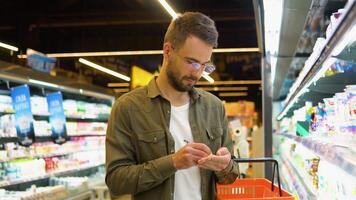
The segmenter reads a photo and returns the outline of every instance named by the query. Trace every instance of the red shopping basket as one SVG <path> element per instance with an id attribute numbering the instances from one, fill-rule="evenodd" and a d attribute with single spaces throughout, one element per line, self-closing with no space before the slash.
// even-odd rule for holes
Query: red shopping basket
<path id="1" fill-rule="evenodd" d="M 258 158 L 248 159 L 244 158 L 238 159 L 234 158 L 233 160 L 240 163 L 247 162 L 270 162 L 274 163 L 273 168 L 272 182 L 266 179 L 262 178 L 256 178 L 238 179 L 232 184 L 225 185 L 221 184 L 217 184 L 217 200 L 232 200 L 236 199 L 255 200 L 259 199 L 260 200 L 294 200 L 294 197 L 290 194 L 282 189 L 281 190 L 280 183 L 278 163 L 275 159 L 271 158 Z M 274 183 L 274 179 L 275 171 L 277 171 L 277 175 L 278 187 Z"/>

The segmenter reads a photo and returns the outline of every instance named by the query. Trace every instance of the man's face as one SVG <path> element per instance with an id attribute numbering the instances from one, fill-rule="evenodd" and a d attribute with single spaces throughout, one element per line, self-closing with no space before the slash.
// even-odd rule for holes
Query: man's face
<path id="1" fill-rule="evenodd" d="M 210 59 L 212 54 L 212 47 L 196 37 L 190 35 L 186 40 L 183 46 L 178 49 L 173 49 L 172 47 L 172 52 L 169 57 L 168 61 L 167 70 L 167 74 L 169 82 L 177 91 L 183 92 L 190 91 L 196 83 L 201 77 L 204 70 L 204 65 L 200 65 L 199 69 L 194 68 L 191 63 L 198 63 L 203 64 L 210 63 Z"/>

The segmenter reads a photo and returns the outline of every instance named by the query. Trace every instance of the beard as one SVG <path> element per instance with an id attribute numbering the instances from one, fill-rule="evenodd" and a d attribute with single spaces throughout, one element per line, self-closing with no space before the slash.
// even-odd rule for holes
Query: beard
<path id="1" fill-rule="evenodd" d="M 185 76 L 181 77 L 181 73 L 177 70 L 176 69 L 177 65 L 171 60 L 170 61 L 169 59 L 166 73 L 167 73 L 168 80 L 171 86 L 175 89 L 180 92 L 187 92 L 191 91 L 195 83 L 197 82 L 198 78 L 193 76 Z M 194 83 L 190 84 L 186 84 L 185 85 L 184 80 L 192 81 Z"/>

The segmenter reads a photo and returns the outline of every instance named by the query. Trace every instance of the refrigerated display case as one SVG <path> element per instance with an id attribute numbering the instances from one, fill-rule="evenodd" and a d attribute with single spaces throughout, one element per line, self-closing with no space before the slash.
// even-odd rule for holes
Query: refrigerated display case
<path id="1" fill-rule="evenodd" d="M 72 88 L 58 84 L 54 87 L 37 84 L 33 84 L 28 81 L 31 77 L 1 72 L 0 77 L 0 171 L 0 199 L 65 199 L 77 197 L 95 199 L 95 187 L 104 185 L 105 138 L 107 123 L 114 98 L 113 96 L 79 88 Z M 28 146 L 23 146 L 18 143 L 19 139 L 16 128 L 16 114 L 10 93 L 11 88 L 18 86 L 26 83 L 31 93 L 30 102 L 34 127 L 34 143 Z M 48 108 L 47 94 L 59 92 L 63 95 L 63 113 L 65 117 L 66 131 L 65 142 L 61 144 L 55 143 L 52 132 L 51 115 Z"/>
<path id="2" fill-rule="evenodd" d="M 282 185 L 299 199 L 356 199 L 356 159 L 354 155 L 356 151 L 356 89 L 356 5 L 355 1 L 347 1 L 344 8 L 335 10 L 330 18 L 330 23 L 326 29 L 325 38 L 321 37 L 317 38 L 313 50 L 296 80 L 290 90 L 286 99 L 282 104 L 282 109 L 278 117 L 278 127 L 273 134 L 273 149 L 274 157 L 282 163 Z M 313 1 L 312 6 L 313 7 L 322 1 Z"/>

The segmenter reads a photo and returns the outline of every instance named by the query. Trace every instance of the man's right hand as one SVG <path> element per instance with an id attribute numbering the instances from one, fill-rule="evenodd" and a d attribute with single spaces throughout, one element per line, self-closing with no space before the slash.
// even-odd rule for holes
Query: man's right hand
<path id="1" fill-rule="evenodd" d="M 182 169 L 186 169 L 196 165 L 200 159 L 210 155 L 212 153 L 209 147 L 206 145 L 202 143 L 188 143 L 183 147 L 176 152 L 172 157 L 173 163 L 176 169 L 178 170 Z"/>

